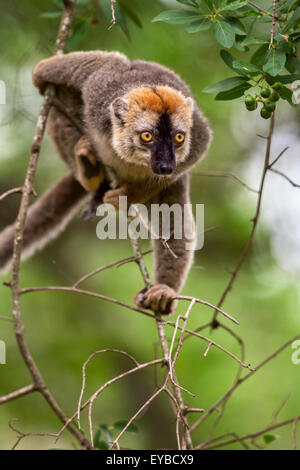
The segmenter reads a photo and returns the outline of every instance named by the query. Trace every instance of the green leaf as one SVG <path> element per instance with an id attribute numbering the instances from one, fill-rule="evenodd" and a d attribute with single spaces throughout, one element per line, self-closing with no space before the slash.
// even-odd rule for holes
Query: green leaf
<path id="1" fill-rule="evenodd" d="M 101 434 L 101 429 L 98 428 L 100 427 L 98 427 L 95 433 L 94 438 L 94 447 L 97 448 L 98 448 L 98 446 Z"/>
<path id="2" fill-rule="evenodd" d="M 267 434 L 263 435 L 263 438 L 266 444 L 268 444 L 274 441 L 275 440 L 280 439 L 280 436 L 276 434 Z"/>
<path id="3" fill-rule="evenodd" d="M 299 0 L 283 0 L 282 5 L 278 5 L 276 9 L 276 13 L 285 13 L 289 11 L 295 6 L 297 6 L 298 3 L 299 5 Z"/>
<path id="4" fill-rule="evenodd" d="M 120 8 L 122 13 L 133 21 L 134 24 L 140 28 L 143 28 L 142 22 L 136 14 L 134 10 L 129 7 L 127 3 L 119 0 L 119 2 Z"/>
<path id="5" fill-rule="evenodd" d="M 206 87 L 202 90 L 204 93 L 216 93 L 218 92 L 230 90 L 237 87 L 237 86 L 241 85 L 247 81 L 247 77 L 231 77 L 216 83 L 212 85 L 210 85 Z"/>
<path id="6" fill-rule="evenodd" d="M 283 52 L 279 52 L 275 49 L 272 48 L 267 51 L 265 64 L 263 66 L 263 70 L 267 73 L 273 76 L 275 76 L 284 68 L 286 60 L 286 54 Z"/>
<path id="7" fill-rule="evenodd" d="M 97 446 L 94 446 L 97 448 L 101 450 L 108 450 L 110 446 L 109 445 L 106 441 L 102 440 L 100 442 L 99 440 Z"/>
<path id="8" fill-rule="evenodd" d="M 230 68 L 239 75 L 246 76 L 248 75 L 244 72 L 246 71 L 240 70 L 238 69 L 233 66 L 233 62 L 237 60 L 226 50 L 221 50 L 220 53 L 222 59 L 229 68 Z"/>
<path id="9" fill-rule="evenodd" d="M 60 18 L 62 16 L 62 12 L 61 11 L 59 12 L 49 12 L 41 13 L 40 16 L 42 18 Z"/>
<path id="10" fill-rule="evenodd" d="M 292 29 L 296 24 L 300 18 L 300 8 L 297 8 L 294 12 L 292 16 L 288 21 L 283 28 L 281 32 L 283 33 L 287 33 L 291 31 Z"/>
<path id="11" fill-rule="evenodd" d="M 243 36 L 246 36 L 247 34 L 245 28 L 245 27 L 241 21 L 237 18 L 227 16 L 229 17 L 226 17 L 225 21 L 229 23 L 234 30 L 236 34 Z"/>
<path id="12" fill-rule="evenodd" d="M 248 83 L 244 83 L 230 90 L 218 93 L 215 98 L 215 100 L 219 101 L 232 100 L 240 97 L 244 95 L 245 91 L 252 87 L 252 85 Z"/>
<path id="13" fill-rule="evenodd" d="M 120 430 L 124 429 L 128 422 L 124 420 L 122 420 L 115 422 L 113 425 L 114 428 Z M 133 423 L 131 423 L 127 429 L 126 432 L 131 432 L 135 433 L 138 432 L 138 427 Z"/>
<path id="14" fill-rule="evenodd" d="M 210 11 L 214 11 L 215 9 L 214 5 L 213 0 L 202 0 L 203 2 L 207 7 Z"/>
<path id="15" fill-rule="evenodd" d="M 199 6 L 198 2 L 195 0 L 175 0 L 179 3 L 189 6 L 196 8 L 200 7 Z"/>
<path id="16" fill-rule="evenodd" d="M 202 17 L 200 13 L 198 12 L 189 11 L 185 10 L 169 10 L 161 13 L 155 17 L 152 21 L 153 22 L 162 21 L 166 23 L 173 24 L 181 24 L 190 23 L 193 21 Z"/>
<path id="17" fill-rule="evenodd" d="M 263 44 L 262 46 L 257 49 L 249 61 L 258 67 L 262 67 L 262 66 L 265 62 L 266 52 L 267 54 L 268 48 L 268 44 Z"/>
<path id="18" fill-rule="evenodd" d="M 229 48 L 233 46 L 235 39 L 235 31 L 230 24 L 223 20 L 218 20 L 214 22 L 213 26 L 213 30 L 216 40 L 224 47 Z"/>
<path id="19" fill-rule="evenodd" d="M 298 59 L 296 58 L 298 57 L 292 56 L 289 61 L 294 68 L 298 71 L 300 71 L 300 63 Z"/>
<path id="20" fill-rule="evenodd" d="M 242 52 L 247 52 L 249 49 L 249 47 L 245 46 L 244 47 L 242 43 L 243 41 L 243 37 L 237 36 L 236 35 L 235 44 L 236 49 Z"/>
<path id="21" fill-rule="evenodd" d="M 116 25 L 121 28 L 129 41 L 130 39 L 130 34 L 126 18 L 121 11 L 119 6 L 116 2 L 114 5 L 114 9 L 116 21 Z M 112 17 L 111 7 L 111 3 L 110 0 L 101 0 L 101 5 L 104 13 L 108 20 L 111 21 Z"/>
<path id="22" fill-rule="evenodd" d="M 248 62 L 244 61 L 237 60 L 235 59 L 232 64 L 232 65 L 234 69 L 244 73 L 248 76 L 251 75 L 256 75 L 260 73 L 260 69 L 256 66 L 255 65 Z"/>
<path id="23" fill-rule="evenodd" d="M 105 438 L 110 446 L 113 441 L 113 435 L 111 431 L 107 425 L 105 424 L 103 424 L 98 426 L 98 430 L 104 434 Z"/>
<path id="24" fill-rule="evenodd" d="M 287 101 L 288 101 L 291 106 L 296 107 L 297 105 L 293 100 L 293 92 L 288 88 L 284 86 L 279 92 L 281 98 Z"/>
<path id="25" fill-rule="evenodd" d="M 60 9 L 63 9 L 64 7 L 63 0 L 52 0 L 52 3 L 57 7 Z"/>
<path id="26" fill-rule="evenodd" d="M 268 78 L 268 83 L 272 85 L 273 83 L 278 82 L 285 84 L 293 83 L 295 81 L 300 80 L 300 74 L 292 74 L 288 75 L 279 75 L 275 77 L 272 77 Z"/>
<path id="27" fill-rule="evenodd" d="M 82 41 L 87 34 L 90 24 L 85 21 L 81 21 L 83 22 L 78 23 L 73 30 L 71 35 L 67 43 L 66 50 L 66 52 L 69 52 L 75 49 L 76 49 L 77 45 Z"/>
<path id="28" fill-rule="evenodd" d="M 227 4 L 226 6 L 221 7 L 221 9 L 219 9 L 223 11 L 226 10 L 236 10 L 241 8 L 248 4 L 248 2 L 246 1 L 241 1 L 237 0 Z"/>
<path id="29" fill-rule="evenodd" d="M 244 46 L 258 45 L 263 44 L 268 44 L 268 41 L 265 40 L 260 38 L 254 37 L 249 36 L 244 39 L 243 40 L 241 44 Z"/>
<path id="30" fill-rule="evenodd" d="M 205 31 L 209 29 L 211 27 L 212 23 L 209 19 L 205 18 L 202 18 L 202 19 L 194 21 L 186 27 L 186 31 L 189 33 L 195 33 L 201 31 Z"/>

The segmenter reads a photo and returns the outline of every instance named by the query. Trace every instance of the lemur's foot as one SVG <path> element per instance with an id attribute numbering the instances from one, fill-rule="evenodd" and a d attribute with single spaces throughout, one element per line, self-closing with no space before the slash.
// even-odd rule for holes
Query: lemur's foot
<path id="1" fill-rule="evenodd" d="M 137 186 L 129 183 L 123 183 L 118 183 L 118 187 L 116 189 L 112 189 L 106 192 L 103 198 L 103 202 L 108 204 L 112 204 L 118 211 L 119 209 L 119 196 L 127 196 L 127 205 L 129 206 L 132 204 L 142 202 L 144 194 Z"/>
<path id="2" fill-rule="evenodd" d="M 136 305 L 140 308 L 151 309 L 153 312 L 158 313 L 163 315 L 167 315 L 175 313 L 178 301 L 175 298 L 177 295 L 175 291 L 170 287 L 164 284 L 156 284 L 148 289 L 144 288 L 136 295 L 134 300 Z"/>
<path id="3" fill-rule="evenodd" d="M 99 187 L 105 176 L 104 168 L 99 160 L 91 142 L 88 136 L 82 136 L 79 140 L 75 146 L 74 150 L 75 162 L 75 169 L 76 177 L 80 184 L 88 191 L 95 192 Z"/>

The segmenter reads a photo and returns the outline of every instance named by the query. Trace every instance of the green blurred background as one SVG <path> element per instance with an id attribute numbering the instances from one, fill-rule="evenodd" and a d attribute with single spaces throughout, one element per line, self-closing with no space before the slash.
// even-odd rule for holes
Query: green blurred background
<path id="1" fill-rule="evenodd" d="M 232 75 L 219 58 L 219 48 L 209 33 L 187 34 L 184 27 L 151 22 L 152 18 L 172 2 L 129 0 L 142 22 L 142 29 L 129 21 L 130 41 L 117 26 L 108 31 L 109 22 L 97 8 L 90 12 L 85 6 L 77 10 L 75 25 L 88 18 L 94 24 L 77 39 L 74 50 L 119 50 L 130 58 L 156 61 L 172 68 L 188 82 L 199 104 L 210 121 L 214 132 L 214 140 L 206 158 L 194 171 L 192 179 L 192 203 L 205 203 L 205 227 L 218 227 L 206 235 L 204 248 L 196 253 L 195 262 L 182 293 L 217 303 L 229 277 L 227 270 L 234 267 L 245 244 L 251 227 L 250 220 L 255 210 L 256 196 L 231 179 L 196 176 L 199 171 L 232 171 L 257 188 L 263 163 L 265 142 L 255 135 L 267 133 L 267 124 L 255 113 L 247 113 L 240 100 L 220 103 L 201 91 L 205 86 Z M 52 393 L 68 415 L 74 412 L 81 387 L 81 366 L 92 351 L 105 348 L 124 349 L 142 362 L 153 359 L 157 337 L 155 324 L 148 318 L 112 304 L 74 294 L 49 292 L 28 294 L 21 299 L 22 314 L 30 349 Z M 274 350 L 299 332 L 299 274 L 297 240 L 289 242 L 288 233 L 298 233 L 296 223 L 286 226 L 283 199 L 293 208 L 294 220 L 300 221 L 298 188 L 293 189 L 273 174 L 266 187 L 264 202 L 268 210 L 263 213 L 254 248 L 224 306 L 225 310 L 239 319 L 241 325 L 232 327 L 244 339 L 246 346 L 246 361 L 255 366 Z M 22 185 L 41 99 L 31 80 L 32 69 L 39 60 L 52 54 L 59 20 L 40 17 L 44 13 L 58 10 L 51 0 L 25 2 L 0 0 L 1 12 L 0 18 L 1 44 L 0 78 L 7 85 L 7 104 L 0 107 L 0 192 Z M 129 241 L 98 241 L 95 231 L 97 221 L 84 224 L 77 216 L 62 236 L 21 266 L 21 286 L 69 285 L 90 270 L 132 255 Z M 282 420 L 299 415 L 300 367 L 291 363 L 291 347 L 240 387 L 230 400 L 216 435 L 231 431 L 243 434 L 256 431 L 268 425 L 274 411 L 289 393 L 289 397 L 279 416 Z M 185 343 L 176 369 L 181 385 L 195 393 L 197 397 L 183 396 L 190 406 L 208 409 L 231 385 L 237 372 L 237 363 L 214 347 L 204 359 L 205 343 L 194 337 Z M 129 419 L 155 388 L 154 370 L 147 369 L 106 390 L 96 403 L 94 409 L 94 426 Z M 18 418 L 17 426 L 24 432 L 57 432 L 61 424 L 40 395 L 32 394 L 0 407 L 0 449 L 10 449 L 17 438 L 7 425 L 10 418 Z M 161 395 L 137 421 L 138 433 L 125 435 L 121 442 L 122 446 L 139 449 L 156 448 L 176 448 L 175 424 L 168 398 Z M 131 304 L 134 295 L 143 285 L 137 266 L 129 264 L 98 275 L 86 283 L 86 287 Z M 19 355 L 10 322 L 0 321 L 0 338 L 7 344 L 7 365 L 0 365 L 0 395 L 30 383 L 30 377 Z M 274 157 L 288 139 L 290 146 L 290 162 L 294 162 L 292 177 L 297 177 L 296 153 L 299 148 L 299 112 L 282 103 L 277 115 Z M 115 354 L 107 354 L 96 358 L 88 370 L 86 397 L 107 380 L 132 366 L 128 360 Z M 67 170 L 56 154 L 50 139 L 45 137 L 34 186 L 39 194 Z M 20 195 L 13 195 L 0 204 L 0 230 L 13 221 L 17 212 Z M 204 332 L 235 354 L 240 356 L 240 349 L 233 337 L 221 330 L 209 331 Z M 212 310 L 198 304 L 191 315 L 189 328 L 195 328 L 211 320 Z M 280 437 L 267 448 L 284 449 L 292 447 L 291 426 L 275 431 Z M 24 438 L 19 448 L 49 449 L 54 447 L 52 438 Z M 10 315 L 11 307 L 10 291 L 1 284 L 10 274 L 0 277 L 0 315 Z M 210 418 L 194 435 L 194 443 L 200 443 L 212 423 Z M 76 443 L 67 431 L 56 447 L 71 448 Z M 282 228 L 288 232 L 282 243 L 278 232 Z M 183 314 L 188 304 L 181 303 L 178 312 Z M 152 269 L 152 255 L 147 255 L 147 265 Z M 84 416 L 83 427 L 88 430 Z M 240 444 L 230 448 L 241 449 Z"/>

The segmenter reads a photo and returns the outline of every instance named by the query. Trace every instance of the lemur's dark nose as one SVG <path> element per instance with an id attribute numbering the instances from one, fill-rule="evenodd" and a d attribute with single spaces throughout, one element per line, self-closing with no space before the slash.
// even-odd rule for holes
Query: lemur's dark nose
<path id="1" fill-rule="evenodd" d="M 159 174 L 166 175 L 170 174 L 172 173 L 174 169 L 174 166 L 171 161 L 170 163 L 167 162 L 161 162 L 158 168 L 159 172 Z"/>

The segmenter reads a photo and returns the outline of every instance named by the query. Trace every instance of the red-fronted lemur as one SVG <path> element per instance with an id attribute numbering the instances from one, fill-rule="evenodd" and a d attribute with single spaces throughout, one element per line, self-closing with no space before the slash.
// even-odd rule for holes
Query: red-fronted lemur
<path id="1" fill-rule="evenodd" d="M 44 195 L 30 207 L 24 231 L 23 256 L 27 256 L 43 246 L 62 231 L 89 194 L 96 192 L 106 183 L 103 201 L 118 206 L 118 197 L 125 194 L 128 198 L 128 206 L 132 203 L 178 203 L 182 205 L 189 203 L 189 171 L 205 153 L 210 142 L 211 134 L 208 123 L 195 102 L 188 87 L 173 71 L 155 63 L 129 60 L 122 54 L 115 52 L 92 51 L 71 53 L 42 60 L 33 71 L 34 84 L 43 95 L 49 83 L 53 85 L 57 98 L 80 123 L 84 131 L 84 136 L 69 118 L 55 106 L 51 107 L 47 125 L 49 133 L 54 142 L 58 152 L 71 171 L 61 179 Z M 155 285 L 134 298 L 137 305 L 163 314 L 173 313 L 176 307 L 176 301 L 172 300 L 182 287 L 193 259 L 193 250 L 186 251 L 186 240 L 173 238 L 171 226 L 171 237 L 168 241 L 169 249 L 158 240 L 154 240 L 155 272 Z M 0 269 L 7 268 L 11 262 L 13 245 L 14 229 L 13 225 L 6 228 L 0 236 Z M 119 185 L 117 189 L 109 189 L 106 180 L 105 167 L 110 167 L 116 175 Z M 191 213 L 189 223 L 193 226 L 193 218 Z"/>

